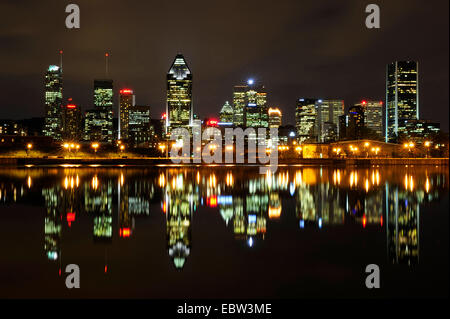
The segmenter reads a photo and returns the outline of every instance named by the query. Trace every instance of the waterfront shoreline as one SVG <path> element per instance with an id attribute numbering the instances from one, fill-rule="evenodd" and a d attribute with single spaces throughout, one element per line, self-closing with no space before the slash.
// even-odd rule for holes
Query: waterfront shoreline
<path id="1" fill-rule="evenodd" d="M 0 166 L 25 166 L 29 165 L 38 166 L 71 165 L 99 165 L 103 166 L 125 165 L 129 166 L 158 165 L 195 166 L 214 166 L 218 167 L 237 166 L 261 166 L 261 164 L 255 163 L 215 163 L 211 164 L 201 163 L 184 163 L 176 164 L 167 158 L 100 158 L 47 158 L 19 157 L 15 158 L 11 157 L 0 157 Z M 353 166 L 394 165 L 433 165 L 448 166 L 449 162 L 449 158 L 348 158 L 344 159 L 328 158 L 314 159 L 279 159 L 278 165 L 302 165 L 325 166 Z"/>

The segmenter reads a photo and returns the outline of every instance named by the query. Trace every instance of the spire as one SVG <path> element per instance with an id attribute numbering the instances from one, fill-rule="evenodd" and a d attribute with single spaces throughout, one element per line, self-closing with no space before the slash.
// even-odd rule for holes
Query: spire
<path id="1" fill-rule="evenodd" d="M 62 73 L 63 63 L 63 50 L 61 50 L 59 51 L 60 57 L 60 67 Z"/>
<path id="2" fill-rule="evenodd" d="M 106 73 L 106 77 L 108 77 L 108 68 L 109 58 L 109 54 L 107 51 L 105 54 L 105 65 Z"/>

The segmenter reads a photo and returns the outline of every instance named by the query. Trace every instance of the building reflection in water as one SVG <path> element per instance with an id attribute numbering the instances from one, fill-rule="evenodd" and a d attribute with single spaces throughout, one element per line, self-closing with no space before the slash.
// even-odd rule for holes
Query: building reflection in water
<path id="1" fill-rule="evenodd" d="M 264 240 L 269 232 L 271 224 L 281 220 L 296 222 L 300 231 L 310 226 L 325 232 L 327 227 L 339 227 L 350 224 L 386 233 L 388 259 L 394 263 L 412 265 L 419 263 L 420 208 L 424 203 L 438 200 L 448 191 L 448 172 L 442 167 L 421 169 L 408 167 L 382 168 L 376 167 L 357 169 L 300 167 L 287 169 L 280 167 L 275 174 L 260 175 L 257 170 L 238 168 L 216 167 L 207 169 L 202 168 L 104 169 L 99 168 L 91 169 L 68 168 L 60 169 L 21 169 L 5 171 L 0 170 L 0 203 L 38 201 L 43 199 L 45 203 L 44 251 L 48 259 L 61 262 L 61 242 L 64 231 L 74 231 L 78 219 L 86 216 L 93 220 L 93 243 L 105 245 L 105 273 L 107 269 L 108 246 L 112 245 L 114 235 L 120 240 L 131 240 L 138 219 L 150 216 L 150 205 L 160 206 L 166 222 L 166 242 L 168 255 L 176 269 L 182 269 L 191 255 L 192 243 L 192 223 L 198 206 L 205 206 L 217 211 L 236 239 L 251 247 Z"/>

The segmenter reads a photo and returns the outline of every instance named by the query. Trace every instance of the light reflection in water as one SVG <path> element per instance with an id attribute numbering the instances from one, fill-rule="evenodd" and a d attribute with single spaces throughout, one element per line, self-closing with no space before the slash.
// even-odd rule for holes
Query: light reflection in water
<path id="1" fill-rule="evenodd" d="M 391 169 L 375 168 L 366 169 L 302 168 L 281 168 L 275 173 L 268 172 L 264 175 L 246 168 L 222 168 L 194 169 L 182 168 L 132 169 L 72 168 L 68 170 L 29 168 L 20 170 L 0 171 L 0 203 L 26 201 L 28 193 L 40 191 L 45 202 L 46 212 L 44 223 L 44 251 L 49 260 L 60 260 L 62 235 L 63 231 L 75 231 L 79 218 L 93 218 L 93 241 L 111 244 L 115 233 L 121 240 L 132 240 L 135 232 L 136 217 L 145 218 L 153 214 L 161 213 L 165 215 L 167 251 L 176 269 L 182 269 L 191 254 L 192 246 L 192 222 L 199 207 L 205 206 L 218 212 L 226 227 L 231 226 L 230 231 L 237 240 L 243 240 L 250 247 L 254 247 L 270 233 L 271 223 L 279 223 L 281 219 L 294 219 L 299 232 L 312 226 L 325 232 L 328 227 L 340 227 L 347 223 L 367 229 L 375 227 L 386 233 L 389 259 L 394 263 L 416 264 L 419 260 L 419 222 L 421 205 L 440 199 L 448 189 L 448 173 L 445 168 L 420 169 L 416 167 Z M 151 204 L 157 204 L 161 211 L 150 211 Z M 105 249 L 105 272 L 109 271 Z M 24 187 L 23 192 L 16 192 Z"/>

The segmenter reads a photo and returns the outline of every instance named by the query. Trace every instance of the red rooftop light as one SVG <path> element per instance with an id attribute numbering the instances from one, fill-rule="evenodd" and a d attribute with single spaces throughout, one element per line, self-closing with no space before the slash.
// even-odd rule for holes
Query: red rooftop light
<path id="1" fill-rule="evenodd" d="M 72 104 L 68 104 L 67 107 L 68 108 L 72 109 L 76 108 L 76 105 Z"/>
<path id="2" fill-rule="evenodd" d="M 122 89 L 121 91 L 120 89 L 120 94 L 132 94 L 133 92 L 133 90 L 129 89 Z"/>
<path id="3" fill-rule="evenodd" d="M 218 124 L 218 120 L 214 119 L 211 119 L 209 120 L 205 123 L 209 126 L 217 126 Z"/>

